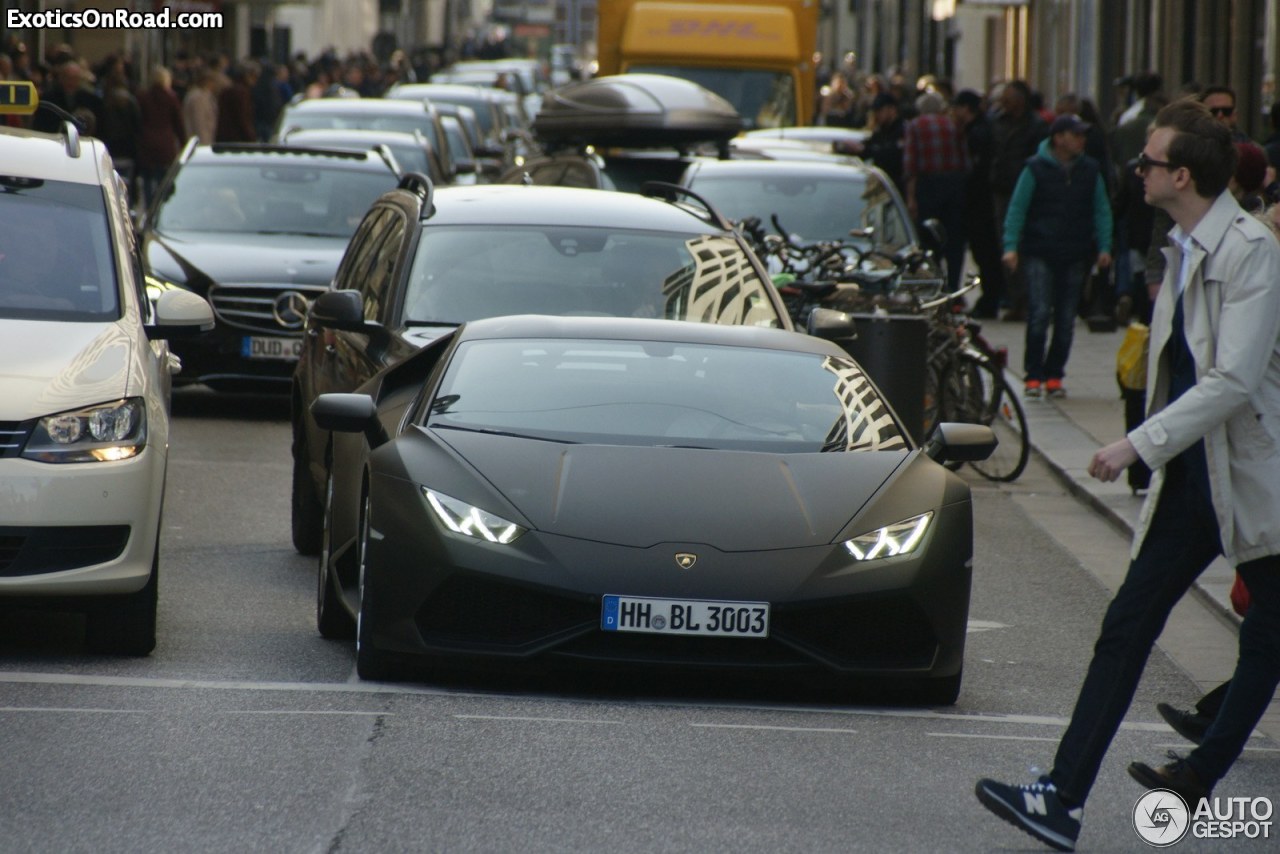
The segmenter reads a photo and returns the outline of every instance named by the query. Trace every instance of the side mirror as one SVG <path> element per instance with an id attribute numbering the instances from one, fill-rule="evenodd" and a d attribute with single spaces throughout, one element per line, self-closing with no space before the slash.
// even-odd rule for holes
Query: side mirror
<path id="1" fill-rule="evenodd" d="M 990 427 L 979 424 L 944 422 L 938 424 L 927 439 L 923 448 L 925 454 L 938 463 L 979 461 L 987 459 L 995 449 L 998 441 Z"/>
<path id="2" fill-rule="evenodd" d="M 369 395 L 353 393 L 327 393 L 317 397 L 310 407 L 310 411 L 317 425 L 324 430 L 345 433 L 365 433 L 371 447 L 376 447 L 387 440 L 379 420 L 375 402 Z"/>
<path id="3" fill-rule="evenodd" d="M 369 323 L 365 320 L 363 300 L 359 292 L 351 289 L 325 291 L 313 302 L 308 315 L 308 324 L 338 330 L 358 332 L 368 332 Z"/>
<path id="4" fill-rule="evenodd" d="M 364 431 L 369 424 L 377 418 L 376 405 L 370 395 L 351 393 L 328 393 L 318 396 L 311 406 L 311 412 L 318 426 L 326 430 L 351 433 Z"/>
<path id="5" fill-rule="evenodd" d="M 816 337 L 828 340 L 851 340 L 857 337 L 855 321 L 849 314 L 837 310 L 819 307 L 812 310 L 807 320 L 807 333 Z"/>
<path id="6" fill-rule="evenodd" d="M 460 158 L 455 160 L 456 174 L 461 175 L 475 175 L 479 171 L 475 160 L 468 158 Z"/>
<path id="7" fill-rule="evenodd" d="M 160 294 L 155 303 L 155 322 L 144 329 L 149 340 L 177 338 L 193 336 L 213 330 L 215 323 L 214 314 L 208 302 L 197 294 L 184 290 L 169 290 Z"/>

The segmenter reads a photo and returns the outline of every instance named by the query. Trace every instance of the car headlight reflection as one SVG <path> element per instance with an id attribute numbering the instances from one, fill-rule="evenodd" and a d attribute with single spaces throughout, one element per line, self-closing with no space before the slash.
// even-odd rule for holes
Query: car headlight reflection
<path id="1" fill-rule="evenodd" d="M 52 463 L 111 461 L 127 459 L 138 455 L 146 445 L 145 405 L 142 398 L 130 398 L 52 415 L 39 419 L 21 455 L 28 459 Z"/>
<path id="2" fill-rule="evenodd" d="M 931 521 L 932 511 L 912 518 L 889 525 L 846 541 L 844 545 L 852 556 L 859 561 L 865 561 L 907 554 L 913 551 L 922 539 Z"/>
<path id="3" fill-rule="evenodd" d="M 425 487 L 421 487 L 430 506 L 444 525 L 452 532 L 500 544 L 509 544 L 523 534 L 527 529 L 481 509 Z"/>

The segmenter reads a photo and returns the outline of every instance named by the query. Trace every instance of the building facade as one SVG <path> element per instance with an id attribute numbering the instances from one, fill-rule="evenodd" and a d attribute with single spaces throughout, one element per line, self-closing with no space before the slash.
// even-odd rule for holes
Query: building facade
<path id="1" fill-rule="evenodd" d="M 1231 85 L 1237 92 L 1242 127 L 1256 137 L 1266 135 L 1270 106 L 1277 98 L 1275 78 L 1280 64 L 1280 4 L 1274 0 L 827 0 L 820 43 L 831 58 L 853 49 L 863 71 L 884 71 L 896 66 L 910 79 L 928 73 L 949 77 L 959 86 L 983 90 L 1002 79 L 1023 78 L 1040 91 L 1050 106 L 1062 93 L 1073 92 L 1092 97 L 1105 117 L 1124 104 L 1128 91 L 1115 83 L 1128 74 L 1147 69 L 1160 72 L 1171 95 L 1190 82 Z"/>

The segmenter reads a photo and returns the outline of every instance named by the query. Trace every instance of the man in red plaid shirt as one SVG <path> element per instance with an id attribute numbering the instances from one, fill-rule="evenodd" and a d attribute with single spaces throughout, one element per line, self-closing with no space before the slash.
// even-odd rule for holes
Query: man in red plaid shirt
<path id="1" fill-rule="evenodd" d="M 909 211 L 918 224 L 930 219 L 937 219 L 944 226 L 946 241 L 943 251 L 947 264 L 949 285 L 953 291 L 958 287 L 964 264 L 966 238 L 964 222 L 964 194 L 966 177 L 970 167 L 964 136 L 946 109 L 946 101 L 939 95 L 929 91 L 916 100 L 919 116 L 906 124 L 904 140 L 903 169 Z"/>

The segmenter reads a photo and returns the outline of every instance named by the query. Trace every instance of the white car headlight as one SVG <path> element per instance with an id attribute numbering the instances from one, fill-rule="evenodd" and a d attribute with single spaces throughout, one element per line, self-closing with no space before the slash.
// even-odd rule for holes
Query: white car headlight
<path id="1" fill-rule="evenodd" d="M 450 531 L 494 543 L 509 544 L 523 534 L 527 529 L 488 512 L 423 486 L 422 490 L 428 502 L 440 520 Z"/>
<path id="2" fill-rule="evenodd" d="M 865 561 L 907 554 L 913 551 L 922 539 L 931 521 L 932 511 L 856 537 L 843 543 L 848 551 L 857 561 Z"/>
<path id="3" fill-rule="evenodd" d="M 138 455 L 146 445 L 145 402 L 139 396 L 52 415 L 39 419 L 22 453 L 23 458 L 52 463 L 111 461 L 127 459 Z"/>

